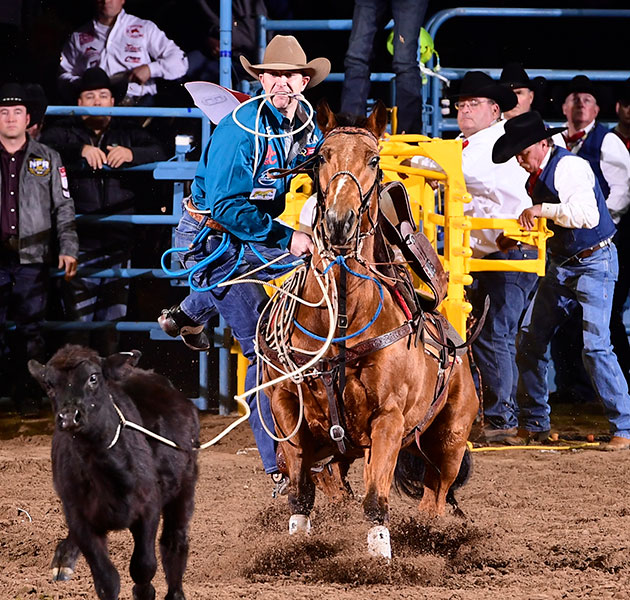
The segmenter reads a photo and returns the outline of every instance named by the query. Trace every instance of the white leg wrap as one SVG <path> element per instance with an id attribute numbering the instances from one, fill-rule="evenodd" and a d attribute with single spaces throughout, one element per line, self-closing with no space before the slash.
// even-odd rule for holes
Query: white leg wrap
<path id="1" fill-rule="evenodd" d="M 373 556 L 382 557 L 387 559 L 391 559 L 391 551 L 390 536 L 388 528 L 384 526 L 373 526 L 368 532 L 367 540 L 368 542 L 368 553 Z"/>
<path id="2" fill-rule="evenodd" d="M 303 533 L 307 535 L 310 534 L 311 526 L 310 520 L 308 516 L 299 514 L 295 514 L 290 517 L 289 522 L 289 534 L 293 535 L 297 533 Z"/>

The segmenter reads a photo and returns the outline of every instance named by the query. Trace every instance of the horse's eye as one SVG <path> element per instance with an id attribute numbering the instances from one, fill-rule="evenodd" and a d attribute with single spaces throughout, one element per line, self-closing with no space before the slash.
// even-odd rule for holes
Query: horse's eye
<path id="1" fill-rule="evenodd" d="M 320 165 L 325 163 L 326 161 L 325 157 L 321 154 L 317 155 L 319 156 L 318 161 Z"/>
<path id="2" fill-rule="evenodd" d="M 369 163 L 368 163 L 370 167 L 375 168 L 379 165 L 380 159 L 378 156 L 376 156 L 371 159 L 370 159 Z"/>
<path id="3" fill-rule="evenodd" d="M 93 387 L 94 386 L 98 383 L 98 378 L 97 374 L 91 374 L 88 380 L 89 385 Z"/>

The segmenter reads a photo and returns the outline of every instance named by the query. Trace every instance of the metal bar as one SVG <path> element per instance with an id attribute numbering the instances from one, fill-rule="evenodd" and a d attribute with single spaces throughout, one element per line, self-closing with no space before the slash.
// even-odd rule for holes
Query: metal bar
<path id="1" fill-rule="evenodd" d="M 231 0 L 220 0 L 220 33 L 219 80 L 219 84 L 227 88 L 232 88 L 232 77 L 231 73 L 232 63 L 232 7 Z"/>
<path id="2" fill-rule="evenodd" d="M 145 117 L 149 116 L 158 117 L 205 118 L 201 110 L 195 107 L 183 108 L 149 107 L 111 107 L 107 108 L 93 107 L 81 107 L 74 105 L 60 105 L 56 106 L 47 106 L 46 115 L 70 115 L 74 116 L 93 115 L 124 116 L 130 116 Z"/>

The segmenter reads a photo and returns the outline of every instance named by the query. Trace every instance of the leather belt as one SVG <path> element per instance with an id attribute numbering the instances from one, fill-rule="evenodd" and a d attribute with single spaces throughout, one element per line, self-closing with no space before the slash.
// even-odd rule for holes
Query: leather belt
<path id="1" fill-rule="evenodd" d="M 193 203 L 191 199 L 189 198 L 186 203 L 185 207 L 189 215 L 196 221 L 200 223 L 204 226 L 222 233 L 229 233 L 229 231 L 219 223 L 209 217 L 205 214 L 194 212 L 192 212 L 197 210 Z"/>
<path id="2" fill-rule="evenodd" d="M 567 262 L 572 262 L 590 257 L 596 252 L 601 249 L 608 246 L 612 243 L 612 238 L 609 238 L 603 241 L 602 241 L 595 245 L 585 249 L 577 253 L 568 259 Z"/>

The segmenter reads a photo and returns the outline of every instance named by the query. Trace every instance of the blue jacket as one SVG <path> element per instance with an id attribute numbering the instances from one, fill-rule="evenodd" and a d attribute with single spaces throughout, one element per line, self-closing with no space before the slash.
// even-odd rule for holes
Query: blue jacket
<path id="1" fill-rule="evenodd" d="M 232 235 L 243 241 L 252 241 L 274 247 L 287 248 L 293 233 L 291 228 L 274 220 L 285 209 L 285 195 L 289 190 L 290 178 L 270 179 L 267 175 L 268 170 L 274 168 L 294 168 L 315 152 L 323 137 L 315 122 L 298 134 L 296 138 L 258 138 L 258 164 L 254 166 L 255 154 L 255 136 L 237 125 L 230 114 L 223 118 L 216 128 L 201 158 L 192 187 L 193 201 L 197 208 L 211 211 L 211 217 L 226 228 Z M 278 134 L 289 128 L 289 121 L 267 101 L 261 111 L 258 130 L 268 134 Z M 237 111 L 237 120 L 252 130 L 256 130 L 256 114 L 260 104 L 253 102 Z M 304 122 L 305 109 L 301 106 L 294 121 L 294 130 Z M 285 147 L 291 145 L 288 156 Z"/>
<path id="2" fill-rule="evenodd" d="M 605 198 L 610 194 L 610 187 L 603 174 L 600 163 L 601 159 L 601 148 L 604 137 L 610 132 L 607 128 L 599 123 L 596 123 L 592 130 L 590 131 L 577 154 L 588 161 L 599 183 Z"/>
<path id="3" fill-rule="evenodd" d="M 566 228 L 552 223 L 548 225 L 555 235 L 548 240 L 548 248 L 554 254 L 568 258 L 613 236 L 615 232 L 615 226 L 605 204 L 605 200 L 599 184 L 596 178 L 594 187 L 594 191 L 600 216 L 599 222 L 595 227 L 588 229 L 576 229 Z M 547 165 L 543 170 L 531 193 L 533 204 L 550 203 L 560 203 L 558 193 L 554 185 L 555 172 L 559 161 L 566 156 L 573 157 L 571 153 L 564 148 L 556 147 Z"/>

